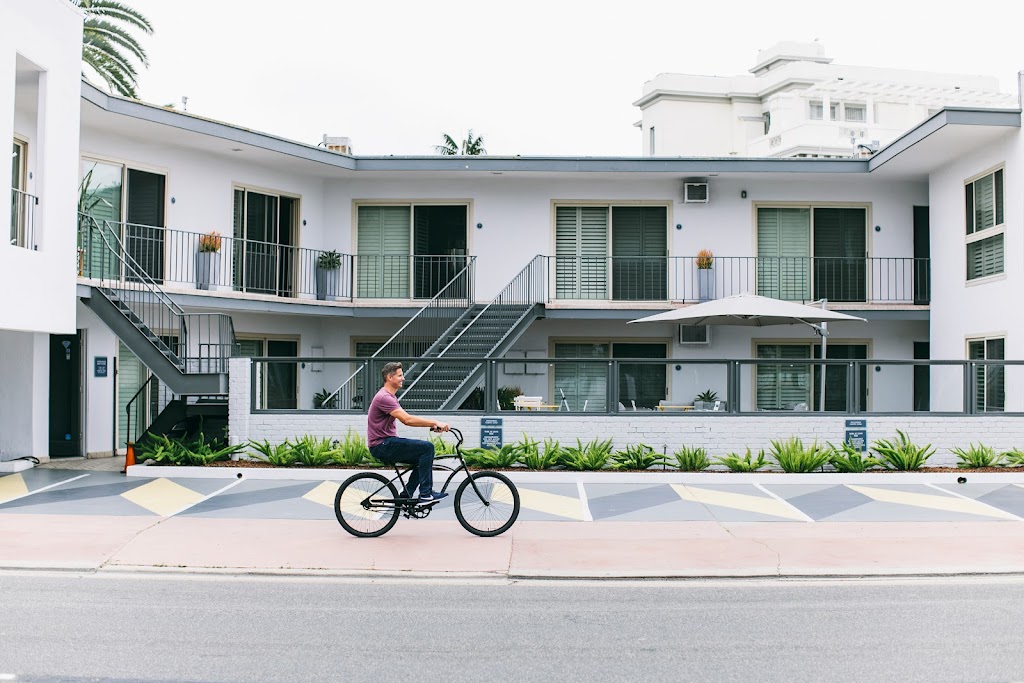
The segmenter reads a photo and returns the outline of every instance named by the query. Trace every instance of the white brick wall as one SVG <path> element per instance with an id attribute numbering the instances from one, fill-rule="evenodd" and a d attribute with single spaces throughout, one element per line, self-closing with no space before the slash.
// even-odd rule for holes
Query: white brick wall
<path id="1" fill-rule="evenodd" d="M 768 450 L 771 440 L 798 436 L 807 443 L 813 441 L 839 443 L 844 439 L 846 416 L 784 416 L 777 413 L 764 416 L 633 414 L 620 417 L 503 412 L 495 416 L 503 419 L 503 437 L 505 444 L 519 440 L 525 431 L 533 439 L 555 438 L 563 444 L 575 444 L 577 438 L 585 441 L 612 438 L 616 449 L 629 444 L 644 443 L 670 454 L 681 446 L 704 446 L 713 458 L 731 452 L 744 453 L 746 448 Z M 896 429 L 902 429 L 918 445 L 929 443 L 937 449 L 927 464 L 937 466 L 954 466 L 957 458 L 949 449 L 981 442 L 1000 451 L 1024 447 L 1024 420 L 1018 417 L 982 416 L 878 416 L 864 415 L 857 418 L 866 420 L 869 444 L 877 439 L 896 439 Z M 268 440 L 273 443 L 308 434 L 319 437 L 340 438 L 350 429 L 365 436 L 366 416 L 362 414 L 342 415 L 335 413 L 249 414 L 249 359 L 232 359 L 230 369 L 229 431 L 231 443 Z M 467 446 L 478 446 L 480 442 L 480 414 L 438 416 L 463 431 Z M 427 438 L 428 430 L 398 425 L 399 436 Z"/>

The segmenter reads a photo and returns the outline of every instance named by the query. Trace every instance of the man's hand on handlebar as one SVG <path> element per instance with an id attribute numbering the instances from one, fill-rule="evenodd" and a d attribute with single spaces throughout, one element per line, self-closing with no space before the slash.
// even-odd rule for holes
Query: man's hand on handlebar
<path id="1" fill-rule="evenodd" d="M 430 428 L 430 431 L 435 432 L 446 432 L 450 430 L 449 424 L 439 422 L 434 426 Z"/>

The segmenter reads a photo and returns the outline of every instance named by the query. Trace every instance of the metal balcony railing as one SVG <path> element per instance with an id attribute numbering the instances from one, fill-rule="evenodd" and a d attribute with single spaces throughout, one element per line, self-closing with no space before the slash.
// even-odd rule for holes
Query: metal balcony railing
<path id="1" fill-rule="evenodd" d="M 128 251 L 117 234 L 118 223 L 99 222 L 91 216 L 79 214 L 79 233 L 86 250 L 89 277 L 99 280 L 98 289 L 151 344 L 184 374 L 227 373 L 227 361 L 235 351 L 235 334 L 231 317 L 225 314 L 207 313 L 185 313 L 162 289 Z"/>
<path id="2" fill-rule="evenodd" d="M 830 302 L 923 305 L 930 303 L 930 260 L 925 258 L 893 257 L 835 258 L 831 257 L 741 257 L 715 256 L 710 268 L 698 268 L 696 256 L 650 257 L 603 257 L 547 256 L 550 300 L 641 301 L 669 301 L 696 302 L 748 292 L 793 301 L 812 301 L 824 298 Z"/>
<path id="3" fill-rule="evenodd" d="M 10 236 L 10 245 L 31 249 L 35 249 L 35 211 L 39 201 L 38 197 L 17 189 L 12 189 Z"/>

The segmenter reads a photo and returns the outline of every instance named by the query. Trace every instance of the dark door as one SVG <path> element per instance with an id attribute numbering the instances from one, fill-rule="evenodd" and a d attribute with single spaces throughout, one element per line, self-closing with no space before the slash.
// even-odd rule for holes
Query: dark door
<path id="1" fill-rule="evenodd" d="M 619 402 L 628 410 L 632 410 L 634 403 L 637 408 L 653 408 L 666 398 L 666 365 L 662 363 L 621 363 L 618 367 L 618 380 Z M 655 343 L 614 343 L 612 351 L 613 358 L 651 358 L 662 359 L 666 358 L 666 345 Z"/>
<path id="2" fill-rule="evenodd" d="M 826 365 L 825 386 L 825 411 L 849 412 L 847 401 L 848 375 L 846 365 Z M 862 360 L 867 358 L 867 345 L 843 344 L 827 344 L 827 359 L 851 359 Z M 866 412 L 867 382 L 867 365 L 862 363 L 859 367 L 859 411 Z M 820 367 L 815 365 L 813 373 L 813 410 L 817 410 L 820 405 Z M 814 348 L 814 358 L 821 358 L 821 346 L 817 344 Z"/>
<path id="3" fill-rule="evenodd" d="M 164 204 L 165 176 L 131 169 L 127 170 L 127 215 L 125 231 L 125 247 L 128 254 L 135 262 L 133 266 L 142 270 L 157 282 L 162 283 L 164 264 Z"/>
<path id="4" fill-rule="evenodd" d="M 449 206 L 415 206 L 413 218 L 414 298 L 431 298 L 440 292 L 465 267 L 467 248 L 467 207 L 463 205 Z M 465 281 L 461 281 L 444 291 L 447 297 L 466 296 Z"/>
<path id="5" fill-rule="evenodd" d="M 913 211 L 914 255 L 913 284 L 915 305 L 926 305 L 930 303 L 930 255 L 929 206 L 914 206 Z"/>
<path id="6" fill-rule="evenodd" d="M 915 365 L 913 373 L 913 403 L 915 411 L 930 411 L 930 367 L 926 365 Z M 930 358 L 930 342 L 913 342 L 913 359 L 918 360 L 926 360 Z"/>
<path id="7" fill-rule="evenodd" d="M 866 210 L 855 208 L 814 208 L 813 252 L 814 274 L 814 297 L 818 299 L 825 298 L 832 302 L 865 302 L 866 295 Z"/>
<path id="8" fill-rule="evenodd" d="M 277 260 L 278 270 L 278 296 L 292 296 L 294 292 L 295 245 L 296 241 L 294 222 L 297 215 L 296 208 L 297 200 L 281 196 L 279 204 L 279 221 L 278 248 L 279 256 Z"/>
<path id="9" fill-rule="evenodd" d="M 613 300 L 667 300 L 667 210 L 663 207 L 612 207 L 612 269 Z"/>
<path id="10" fill-rule="evenodd" d="M 49 390 L 49 455 L 54 456 L 81 456 L 81 356 L 80 333 L 73 335 L 50 335 Z"/>
<path id="11" fill-rule="evenodd" d="M 280 363 L 268 362 L 266 366 L 266 409 L 297 409 L 297 364 L 293 362 L 286 362 Z M 298 343 L 294 341 L 278 340 L 267 340 L 266 356 L 290 357 L 294 359 L 298 354 Z"/>

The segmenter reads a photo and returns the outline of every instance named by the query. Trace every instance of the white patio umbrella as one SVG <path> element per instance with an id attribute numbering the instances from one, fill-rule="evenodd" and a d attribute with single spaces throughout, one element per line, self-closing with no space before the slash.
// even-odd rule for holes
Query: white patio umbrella
<path id="1" fill-rule="evenodd" d="M 634 320 L 628 323 L 675 322 L 697 325 L 767 326 L 801 324 L 809 325 L 822 338 L 822 360 L 827 358 L 827 323 L 835 321 L 855 321 L 866 322 L 866 319 L 826 309 L 827 300 L 821 300 L 821 308 L 814 306 L 744 293 L 655 314 Z M 825 374 L 823 366 L 820 382 L 819 410 L 824 411 L 825 389 L 824 390 Z"/>

